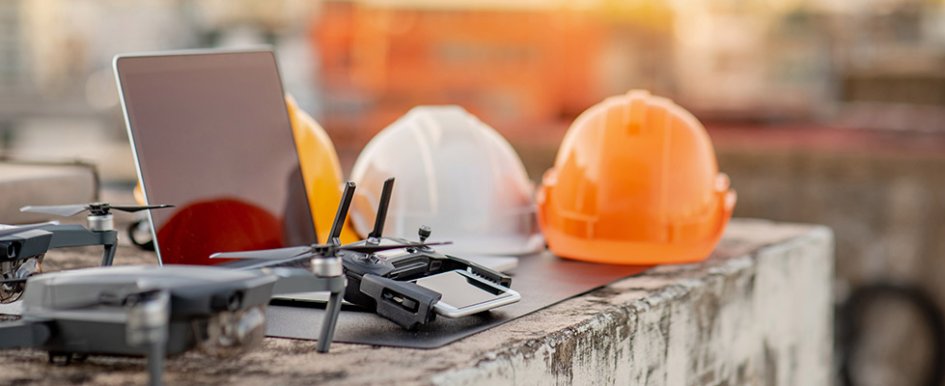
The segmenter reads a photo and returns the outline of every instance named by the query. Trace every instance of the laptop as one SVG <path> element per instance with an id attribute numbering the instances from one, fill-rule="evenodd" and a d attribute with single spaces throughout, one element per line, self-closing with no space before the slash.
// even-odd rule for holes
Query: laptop
<path id="1" fill-rule="evenodd" d="M 113 62 L 126 124 L 146 202 L 172 204 L 174 208 L 149 213 L 157 253 L 161 264 L 218 264 L 222 262 L 208 258 L 214 252 L 267 249 L 315 243 L 317 239 L 307 198 L 276 60 L 270 49 L 163 52 L 154 54 L 118 55 Z"/>

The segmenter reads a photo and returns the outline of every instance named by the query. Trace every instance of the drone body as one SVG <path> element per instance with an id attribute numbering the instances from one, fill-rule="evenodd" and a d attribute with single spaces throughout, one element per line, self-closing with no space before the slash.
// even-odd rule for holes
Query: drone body
<path id="1" fill-rule="evenodd" d="M 160 385 L 165 355 L 180 353 L 195 347 L 222 354 L 243 350 L 262 340 L 265 329 L 264 307 L 268 302 L 278 276 L 260 271 L 240 271 L 221 268 L 180 266 L 171 267 L 125 266 L 121 267 L 101 267 L 42 274 L 30 278 L 23 297 L 23 314 L 21 320 L 0 324 L 0 348 L 34 348 L 47 351 L 51 362 L 62 359 L 67 364 L 75 357 L 79 358 L 94 354 L 148 356 L 150 385 Z"/>
<path id="2" fill-rule="evenodd" d="M 51 225 L 41 228 L 53 234 L 49 249 L 70 247 L 91 246 L 99 245 L 103 247 L 103 254 L 101 262 L 101 266 L 109 266 L 113 262 L 118 241 L 117 238 L 117 233 L 113 228 L 101 229 L 87 228 L 81 225 L 75 224 L 61 224 L 57 225 Z"/>
<path id="3" fill-rule="evenodd" d="M 331 293 L 317 348 L 318 352 L 327 352 L 332 340 L 345 284 L 338 261 L 338 276 L 317 276 L 306 270 L 294 268 L 259 268 L 239 269 L 203 266 L 137 266 L 101 267 L 42 274 L 29 278 L 23 300 L 22 320 L 0 324 L 0 348 L 34 348 L 49 352 L 51 362 L 61 358 L 67 364 L 72 358 L 90 355 L 118 355 L 147 356 L 151 385 L 160 385 L 164 356 L 177 354 L 196 348 L 213 355 L 224 356 L 243 352 L 257 345 L 265 335 L 265 308 L 272 296 L 287 293 L 322 291 Z"/>
<path id="4" fill-rule="evenodd" d="M 128 343 L 129 310 L 143 293 L 154 291 L 166 291 L 170 297 L 166 352 L 173 355 L 207 342 L 214 328 L 236 332 L 235 325 L 253 318 L 253 309 L 266 305 L 278 278 L 270 274 L 210 267 L 172 266 L 159 267 L 141 266 L 91 268 L 42 274 L 31 278 L 24 294 L 22 322 L 42 326 L 49 330 L 48 337 L 31 346 L 57 354 L 93 354 L 146 355 L 146 348 Z M 233 342 L 244 342 L 248 336 L 244 331 L 228 338 Z M 221 315 L 228 315 L 231 325 L 223 325 Z M 4 330 L 0 326 L 0 337 Z"/>
<path id="5" fill-rule="evenodd" d="M 31 229 L 15 233 L 0 237 L 0 258 L 4 261 L 12 261 L 35 257 L 43 256 L 49 248 L 54 233 L 41 229 Z"/>

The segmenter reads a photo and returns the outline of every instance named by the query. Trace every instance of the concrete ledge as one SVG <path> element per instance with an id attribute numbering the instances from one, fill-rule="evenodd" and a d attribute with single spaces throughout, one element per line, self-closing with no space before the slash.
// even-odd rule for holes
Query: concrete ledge
<path id="1" fill-rule="evenodd" d="M 436 384 L 583 384 L 714 385 L 718 384 L 829 385 L 832 333 L 831 325 L 832 235 L 828 229 L 816 227 L 801 229 L 758 222 L 735 222 L 726 236 L 726 241 L 712 260 L 704 264 L 662 267 L 640 276 L 623 280 L 547 311 L 563 322 L 548 331 L 548 316 L 530 318 L 541 336 L 509 342 L 511 347 L 487 354 L 490 358 L 467 368 L 447 371 L 432 378 Z M 732 257 L 723 255 L 745 247 L 751 249 L 752 242 L 762 242 L 745 254 Z M 771 236 L 788 238 L 769 244 Z"/>
<path id="2" fill-rule="evenodd" d="M 313 342 L 267 339 L 263 347 L 238 358 L 218 359 L 194 352 L 169 360 L 167 384 L 383 384 L 523 384 L 582 384 L 719 385 L 724 384 L 825 385 L 831 383 L 833 237 L 825 227 L 776 224 L 764 221 L 735 220 L 711 259 L 701 264 L 658 267 L 636 277 L 629 278 L 434 351 L 336 344 L 329 355 L 315 354 Z M 35 384 L 89 383 L 102 384 L 144 383 L 144 360 L 134 358 L 93 357 L 82 363 L 63 367 L 46 365 L 45 353 L 23 350 L 0 354 L 0 383 Z M 97 257 L 95 251 L 84 253 L 59 256 L 64 267 Z M 137 257 L 117 259 L 121 263 L 139 263 L 150 257 L 136 252 Z"/>

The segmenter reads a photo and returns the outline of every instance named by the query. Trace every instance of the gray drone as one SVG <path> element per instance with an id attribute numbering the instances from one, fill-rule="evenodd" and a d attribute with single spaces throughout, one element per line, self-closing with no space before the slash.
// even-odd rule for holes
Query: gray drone
<path id="1" fill-rule="evenodd" d="M 337 257 L 313 257 L 331 276 L 316 275 L 307 269 L 285 267 L 242 269 L 207 266 L 129 266 L 99 267 L 41 274 L 30 277 L 24 294 L 22 320 L 0 324 L 0 348 L 35 348 L 49 352 L 50 363 L 67 363 L 75 359 L 82 359 L 91 354 L 147 356 L 151 384 L 160 384 L 164 357 L 196 348 L 211 354 L 223 356 L 244 352 L 261 341 L 265 333 L 265 307 L 273 295 L 304 292 L 331 292 L 317 347 L 318 352 L 328 352 L 335 328 L 345 283 Z"/>
<path id="2" fill-rule="evenodd" d="M 336 240 L 346 217 L 350 196 L 339 207 L 331 232 L 331 243 L 272 250 L 272 255 L 237 261 L 219 266 L 144 266 L 100 267 L 34 275 L 26 279 L 22 320 L 0 324 L 0 348 L 34 348 L 49 351 L 51 362 L 68 362 L 93 354 L 118 355 L 147 355 L 151 384 L 160 384 L 164 357 L 196 348 L 216 354 L 240 353 L 250 348 L 264 336 L 265 306 L 274 295 L 310 292 L 330 292 L 316 350 L 327 353 L 333 337 L 346 285 L 340 253 L 370 254 L 387 250 L 426 246 L 422 243 L 378 245 L 340 245 Z M 17 228 L 21 232 L 39 228 L 49 224 L 36 224 Z"/>
<path id="3" fill-rule="evenodd" d="M 88 211 L 88 227 L 77 224 L 60 224 L 53 222 L 20 226 L 11 226 L 0 229 L 0 303 L 10 303 L 19 299 L 23 292 L 26 279 L 30 276 L 41 272 L 43 257 L 49 249 L 57 248 L 101 245 L 103 249 L 102 266 L 112 265 L 117 244 L 117 232 L 114 228 L 111 210 L 131 212 L 172 207 L 171 205 L 136 206 L 126 205 L 111 205 L 107 203 L 46 206 L 27 206 L 20 209 L 24 212 L 41 213 L 65 217 L 72 216 Z"/>

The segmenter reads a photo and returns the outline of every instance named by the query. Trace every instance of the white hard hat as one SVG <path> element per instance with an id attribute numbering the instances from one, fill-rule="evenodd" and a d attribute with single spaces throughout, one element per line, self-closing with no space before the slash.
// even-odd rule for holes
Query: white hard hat
<path id="1" fill-rule="evenodd" d="M 507 141 L 493 129 L 458 106 L 420 106 L 412 109 L 373 138 L 358 157 L 352 172 L 352 178 L 358 185 L 351 215 L 352 224 L 363 237 L 371 231 L 384 180 L 390 177 L 396 178 L 384 232 L 384 236 L 416 239 L 419 227 L 425 225 L 432 228 L 431 241 L 453 241 L 452 245 L 436 248 L 444 253 L 480 255 L 516 255 L 536 252 L 544 247 L 536 222 L 533 186 L 520 159 Z"/>

